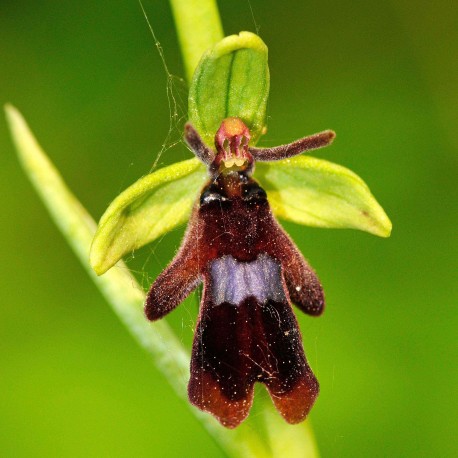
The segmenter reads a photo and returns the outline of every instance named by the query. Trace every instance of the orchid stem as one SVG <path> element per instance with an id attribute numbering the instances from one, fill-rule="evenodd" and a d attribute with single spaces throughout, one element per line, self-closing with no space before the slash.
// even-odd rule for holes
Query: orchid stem
<path id="1" fill-rule="evenodd" d="M 191 81 L 194 71 L 202 55 L 205 51 L 223 38 L 223 31 L 217 5 L 215 0 L 170 0 L 171 5 L 183 58 L 188 82 Z"/>

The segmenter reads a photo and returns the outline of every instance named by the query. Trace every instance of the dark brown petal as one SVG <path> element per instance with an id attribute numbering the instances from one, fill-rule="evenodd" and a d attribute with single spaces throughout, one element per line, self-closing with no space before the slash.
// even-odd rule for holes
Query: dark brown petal
<path id="1" fill-rule="evenodd" d="M 308 376 L 306 374 L 289 392 L 283 392 L 281 389 L 277 392 L 276 387 L 268 386 L 269 391 L 274 404 L 277 409 L 288 423 L 293 424 L 299 423 L 305 419 L 310 411 L 319 393 L 319 386 L 317 381 L 312 372 L 310 372 Z"/>
<path id="2" fill-rule="evenodd" d="M 288 422 L 295 423 L 305 418 L 318 394 L 318 384 L 308 365 L 303 352 L 301 338 L 295 317 L 288 303 L 269 300 L 263 305 L 253 296 L 244 299 L 238 306 L 227 303 L 215 305 L 211 298 L 207 277 L 200 317 L 194 340 L 191 364 L 191 376 L 188 389 L 190 401 L 202 410 L 212 413 L 224 426 L 232 428 L 241 423 L 247 416 L 252 403 L 254 382 L 260 382 L 266 385 L 278 409 Z"/>
<path id="3" fill-rule="evenodd" d="M 322 314 L 324 310 L 325 304 L 324 292 L 320 282 L 314 271 L 306 261 L 296 247 L 293 245 L 290 250 L 290 256 L 289 261 L 284 264 L 284 275 L 289 294 L 292 302 L 304 312 L 313 316 L 318 316 Z"/>
<path id="4" fill-rule="evenodd" d="M 288 423 L 297 423 L 305 419 L 313 405 L 319 392 L 318 382 L 308 364 L 304 354 L 301 336 L 297 321 L 289 304 L 270 301 L 261 308 L 265 341 L 264 346 L 270 351 L 260 364 L 264 367 L 264 372 L 270 372 L 269 376 L 262 378 L 276 407 Z M 272 358 L 268 357 L 270 352 Z"/>
<path id="5" fill-rule="evenodd" d="M 214 152 L 205 144 L 201 138 L 198 133 L 190 123 L 185 124 L 185 131 L 184 138 L 186 142 L 191 149 L 194 153 L 201 161 L 207 165 L 211 165 L 216 156 Z"/>
<path id="6" fill-rule="evenodd" d="M 291 143 L 275 147 L 267 148 L 261 148 L 249 147 L 248 150 L 256 161 L 274 161 L 288 158 L 299 154 L 303 152 L 324 147 L 331 144 L 335 137 L 335 133 L 331 130 L 327 130 L 316 134 L 302 138 Z"/>
<path id="7" fill-rule="evenodd" d="M 198 368 L 191 372 L 191 379 L 189 384 L 188 391 L 190 402 L 201 410 L 213 414 L 222 425 L 228 428 L 233 429 L 243 422 L 248 415 L 253 401 L 253 385 L 247 386 L 243 397 L 232 399 L 225 394 L 222 390 L 221 381 L 209 372 Z"/>
<path id="8" fill-rule="evenodd" d="M 318 316 L 322 314 L 324 310 L 325 304 L 324 292 L 320 282 L 312 267 L 308 264 L 299 250 L 277 221 L 274 220 L 272 226 L 272 233 L 271 237 L 274 242 L 268 248 L 272 255 L 275 255 L 282 265 L 284 277 L 290 298 L 293 303 L 304 312 L 313 316 Z"/>
<path id="9" fill-rule="evenodd" d="M 145 313 L 148 319 L 152 321 L 159 319 L 171 311 L 183 301 L 197 286 L 201 280 L 201 272 L 203 267 L 202 258 L 199 253 L 198 249 L 200 236 L 199 231 L 199 223 L 197 215 L 197 210 L 195 209 L 191 218 L 180 248 L 175 257 L 166 269 L 160 274 L 152 285 L 148 293 L 145 305 Z"/>

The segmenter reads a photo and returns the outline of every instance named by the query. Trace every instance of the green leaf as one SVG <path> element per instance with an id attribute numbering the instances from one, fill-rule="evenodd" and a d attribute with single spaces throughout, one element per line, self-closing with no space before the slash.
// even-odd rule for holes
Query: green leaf
<path id="1" fill-rule="evenodd" d="M 301 224 L 318 227 L 331 228 L 350 228 L 362 230 L 383 237 L 388 237 L 391 232 L 392 224 L 382 208 L 375 199 L 362 179 L 348 169 L 333 163 L 307 156 L 299 156 L 269 164 L 261 163 L 257 164 L 256 175 L 266 190 L 270 204 L 274 213 L 280 218 Z"/>
<path id="2" fill-rule="evenodd" d="M 194 74 L 189 94 L 189 119 L 207 145 L 212 146 L 214 141 L 214 137 L 222 121 L 228 117 L 240 117 L 251 131 L 251 144 L 255 144 L 265 128 L 266 108 L 269 91 L 269 72 L 267 59 L 268 55 L 267 45 L 256 35 L 249 32 L 242 32 L 238 35 L 232 35 L 225 38 L 204 54 Z"/>
<path id="3" fill-rule="evenodd" d="M 117 197 L 110 205 L 102 217 L 92 244 L 90 255 L 90 262 L 95 272 L 99 275 L 104 273 L 126 254 L 152 241 L 163 234 L 186 222 L 189 217 L 192 206 L 196 199 L 199 189 L 204 184 L 206 177 L 205 168 L 200 161 L 194 158 L 163 168 L 140 179 Z"/>

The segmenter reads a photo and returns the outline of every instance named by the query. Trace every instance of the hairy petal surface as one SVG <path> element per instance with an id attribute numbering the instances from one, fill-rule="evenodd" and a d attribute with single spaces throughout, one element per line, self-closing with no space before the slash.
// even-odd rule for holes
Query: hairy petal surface
<path id="1" fill-rule="evenodd" d="M 225 302 L 217 305 L 213 300 L 211 289 L 207 286 L 212 280 L 207 275 L 203 301 L 193 345 L 191 364 L 191 374 L 188 391 L 190 401 L 200 409 L 210 412 L 226 427 L 235 428 L 247 417 L 252 404 L 254 383 L 259 382 L 265 385 L 277 409 L 288 423 L 296 424 L 304 420 L 314 403 L 319 391 L 318 383 L 307 362 L 302 346 L 302 341 L 296 318 L 286 298 L 279 301 L 269 299 L 262 303 L 254 296 L 248 296 L 239 304 L 235 305 Z"/>

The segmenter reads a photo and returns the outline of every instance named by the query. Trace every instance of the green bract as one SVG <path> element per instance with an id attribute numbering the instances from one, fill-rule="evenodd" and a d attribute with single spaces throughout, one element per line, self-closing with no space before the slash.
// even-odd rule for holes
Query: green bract
<path id="1" fill-rule="evenodd" d="M 90 255 L 90 262 L 95 272 L 99 275 L 104 273 L 126 254 L 152 241 L 161 235 L 184 223 L 188 218 L 199 188 L 203 185 L 205 177 L 205 167 L 196 159 L 189 159 L 161 169 L 140 179 L 117 197 L 108 208 L 102 217 L 92 244 Z"/>
<path id="2" fill-rule="evenodd" d="M 272 210 L 277 217 L 297 223 L 311 226 L 327 228 L 349 228 L 362 230 L 379 236 L 386 237 L 390 236 L 392 224 L 382 208 L 374 198 L 365 182 L 358 176 L 348 169 L 333 163 L 307 156 L 298 156 L 290 159 L 282 160 L 272 164 L 258 163 L 256 175 L 267 193 Z"/>
<path id="3" fill-rule="evenodd" d="M 255 144 L 265 128 L 266 108 L 269 91 L 269 72 L 267 58 L 268 53 L 266 44 L 256 35 L 249 32 L 242 32 L 238 35 L 232 35 L 225 38 L 204 54 L 194 74 L 190 88 L 189 97 L 189 120 L 199 133 L 206 144 L 212 147 L 215 134 L 224 119 L 228 117 L 239 117 L 251 131 L 251 144 Z"/>

